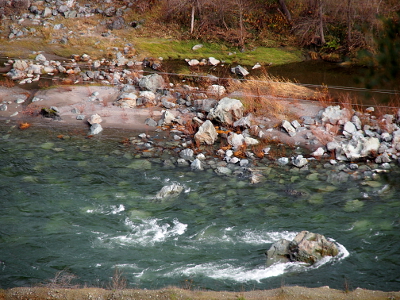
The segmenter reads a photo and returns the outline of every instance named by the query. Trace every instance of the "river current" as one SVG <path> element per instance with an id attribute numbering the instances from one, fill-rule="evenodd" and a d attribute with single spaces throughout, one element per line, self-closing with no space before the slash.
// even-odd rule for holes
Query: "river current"
<path id="1" fill-rule="evenodd" d="M 139 133 L 106 130 L 100 135 L 88 140 L 80 132 L 53 127 L 22 131 L 3 124 L 0 128 L 0 288 L 46 284 L 60 271 L 66 270 L 77 277 L 73 282 L 80 285 L 106 287 L 117 268 L 127 280 L 127 287 L 152 289 L 171 286 L 234 291 L 275 288 L 283 285 L 324 286 L 341 289 L 357 287 L 390 291 L 400 289 L 400 202 L 399 167 L 394 165 L 389 173 L 378 173 L 371 179 L 351 176 L 345 181 L 338 180 L 318 163 L 307 172 L 273 165 L 262 169 L 266 180 L 260 184 L 252 185 L 245 179 L 217 175 L 211 169 L 193 173 L 189 167 L 166 167 L 160 158 L 140 158 L 128 147 L 121 145 L 120 140 Z M 297 263 L 279 264 L 266 268 L 264 252 L 276 241 L 282 238 L 291 239 L 302 230 L 319 233 L 336 242 L 340 249 L 339 257 L 327 259 L 311 267 Z M 162 187 L 175 182 L 184 186 L 184 190 L 178 197 L 159 201 L 154 197 Z M 288 189 L 302 192 L 293 195 Z M 71 136 L 63 140 L 60 135 Z"/>

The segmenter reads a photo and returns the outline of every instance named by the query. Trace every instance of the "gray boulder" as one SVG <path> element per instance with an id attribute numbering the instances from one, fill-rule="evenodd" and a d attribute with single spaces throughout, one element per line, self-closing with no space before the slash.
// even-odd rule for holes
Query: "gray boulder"
<path id="1" fill-rule="evenodd" d="M 148 118 L 145 120 L 145 124 L 149 126 L 150 127 L 155 127 L 157 126 L 157 122 L 153 119 L 152 118 Z"/>
<path id="2" fill-rule="evenodd" d="M 217 138 L 218 134 L 210 120 L 207 120 L 200 126 L 198 132 L 195 134 L 194 138 L 196 142 L 200 143 L 204 143 L 209 145 L 213 145 L 215 142 Z"/>
<path id="3" fill-rule="evenodd" d="M 201 111 L 210 112 L 210 111 L 217 103 L 218 102 L 214 99 L 197 99 L 199 100 L 194 100 L 193 103 L 194 108 L 198 111 Z"/>
<path id="4" fill-rule="evenodd" d="M 116 17 L 108 26 L 108 29 L 115 30 L 119 30 L 124 28 L 125 26 L 125 22 L 123 18 L 119 16 L 120 17 Z"/>
<path id="5" fill-rule="evenodd" d="M 215 108 L 212 108 L 209 113 L 208 116 L 209 119 L 214 120 L 231 125 L 236 121 L 242 118 L 244 111 L 244 107 L 241 101 L 236 99 L 225 97 L 218 102 Z"/>
<path id="6" fill-rule="evenodd" d="M 165 87 L 165 82 L 162 76 L 157 74 L 153 74 L 151 75 L 145 76 L 141 78 L 139 82 L 139 86 L 142 90 L 146 90 L 155 92 L 158 90 L 156 89 L 161 89 Z"/>
<path id="7" fill-rule="evenodd" d="M 340 253 L 335 243 L 326 239 L 323 235 L 306 231 L 302 231 L 296 235 L 292 242 L 283 239 L 273 244 L 270 249 L 266 251 L 267 259 L 267 267 L 278 262 L 303 262 L 311 265 L 319 261 L 324 257 L 328 256 L 335 257 Z"/>

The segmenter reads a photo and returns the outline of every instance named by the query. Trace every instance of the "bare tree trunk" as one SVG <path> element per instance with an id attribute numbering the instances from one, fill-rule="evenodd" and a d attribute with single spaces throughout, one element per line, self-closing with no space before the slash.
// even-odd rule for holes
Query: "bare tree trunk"
<path id="1" fill-rule="evenodd" d="M 352 37 L 352 16 L 351 18 L 352 10 L 352 0 L 348 0 L 347 3 L 347 46 L 349 50 L 350 48 Z"/>
<path id="2" fill-rule="evenodd" d="M 292 24 L 292 19 L 291 14 L 286 5 L 285 0 L 278 0 L 278 2 L 286 19 L 289 24 Z"/>
<path id="3" fill-rule="evenodd" d="M 192 4 L 191 19 L 191 27 L 190 32 L 192 35 L 194 31 L 194 27 L 195 11 L 195 3 Z"/>
<path id="4" fill-rule="evenodd" d="M 324 34 L 323 21 L 323 8 L 322 1 L 324 0 L 319 0 L 319 12 L 318 10 L 319 18 L 319 29 L 320 39 L 321 45 L 324 45 L 326 43 Z"/>

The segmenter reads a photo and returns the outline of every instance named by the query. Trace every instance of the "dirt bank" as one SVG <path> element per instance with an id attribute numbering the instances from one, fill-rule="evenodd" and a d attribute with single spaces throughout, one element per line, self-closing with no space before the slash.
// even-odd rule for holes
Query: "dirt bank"
<path id="1" fill-rule="evenodd" d="M 207 300 L 215 299 L 222 300 L 234 299 L 249 300 L 277 300 L 292 299 L 299 300 L 303 299 L 320 300 L 326 299 L 333 300 L 339 299 L 366 300 L 400 299 L 400 292 L 387 292 L 366 290 L 357 288 L 353 291 L 348 292 L 332 289 L 328 287 L 312 288 L 307 288 L 295 286 L 269 290 L 242 292 L 236 292 L 193 291 L 184 289 L 172 288 L 157 290 L 108 290 L 97 288 L 71 289 L 57 288 L 52 289 L 39 287 L 33 288 L 16 288 L 0 291 L 0 299 L 14 300 L 29 300 L 40 300 L 63 299 L 67 300 L 100 299 L 140 299 L 144 300 L 151 299 L 184 299 Z"/>

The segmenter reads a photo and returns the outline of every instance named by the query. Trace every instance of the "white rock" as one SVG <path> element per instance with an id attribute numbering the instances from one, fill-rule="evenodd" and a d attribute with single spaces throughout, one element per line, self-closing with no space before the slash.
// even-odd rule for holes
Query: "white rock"
<path id="1" fill-rule="evenodd" d="M 199 154 L 195 157 L 200 160 L 205 160 L 206 158 L 204 154 L 202 153 Z"/>
<path id="2" fill-rule="evenodd" d="M 232 146 L 234 150 L 236 150 L 240 147 L 245 143 L 245 139 L 243 135 L 241 134 L 237 134 L 233 132 L 230 132 L 230 133 L 227 140 L 228 140 L 228 143 Z"/>
<path id="3" fill-rule="evenodd" d="M 215 66 L 219 64 L 220 64 L 220 60 L 216 59 L 213 57 L 209 57 L 208 62 L 209 64 Z"/>
<path id="4" fill-rule="evenodd" d="M 304 166 L 308 163 L 308 160 L 301 155 L 298 155 L 298 156 L 292 159 L 292 164 L 297 167 L 300 168 Z"/>
<path id="5" fill-rule="evenodd" d="M 45 56 L 42 54 L 38 54 L 35 59 L 36 61 L 44 63 L 42 62 L 45 62 L 47 60 Z"/>
<path id="6" fill-rule="evenodd" d="M 194 153 L 194 151 L 192 149 L 188 148 L 184 149 L 179 153 L 179 154 L 181 158 L 189 159 L 193 157 Z"/>
<path id="7" fill-rule="evenodd" d="M 233 156 L 233 151 L 229 149 L 225 152 L 225 154 L 228 158 L 229 157 Z"/>
<path id="8" fill-rule="evenodd" d="M 175 115 L 171 112 L 168 110 L 163 110 L 159 125 L 168 125 L 173 124 L 171 123 L 175 121 Z"/>
<path id="9" fill-rule="evenodd" d="M 194 170 L 203 170 L 203 168 L 202 163 L 200 159 L 196 158 L 191 164 L 191 169 Z"/>
<path id="10" fill-rule="evenodd" d="M 279 164 L 283 165 L 287 165 L 289 163 L 289 159 L 286 157 L 280 157 L 282 158 L 278 158 L 277 161 Z"/>
<path id="11" fill-rule="evenodd" d="M 218 134 L 214 127 L 214 126 L 210 120 L 206 120 L 199 128 L 198 132 L 195 134 L 194 139 L 199 143 L 204 143 L 210 145 L 214 144 L 218 136 Z"/>
<path id="12" fill-rule="evenodd" d="M 156 97 L 155 93 L 154 93 L 151 91 L 142 91 L 139 93 L 139 97 L 145 98 L 150 101 L 154 101 Z"/>
<path id="13" fill-rule="evenodd" d="M 356 132 L 357 131 L 356 126 L 351 122 L 349 121 L 345 123 L 344 126 L 344 130 L 349 133 L 352 134 Z"/>
<path id="14" fill-rule="evenodd" d="M 296 129 L 301 127 L 300 123 L 296 120 L 293 120 L 291 123 L 292 126 Z"/>
<path id="15" fill-rule="evenodd" d="M 167 198 L 175 197 L 177 196 L 183 191 L 184 187 L 181 185 L 177 183 L 173 183 L 173 184 L 166 186 L 165 186 L 156 194 L 155 199 L 160 200 Z"/>
<path id="16" fill-rule="evenodd" d="M 88 120 L 89 124 L 91 124 L 92 125 L 97 123 L 98 124 L 102 122 L 102 120 L 100 116 L 101 115 L 95 114 L 93 115 L 91 115 Z"/>
<path id="17" fill-rule="evenodd" d="M 237 120 L 243 117 L 244 107 L 241 101 L 236 99 L 225 97 L 218 102 L 215 108 L 210 109 L 208 116 L 209 119 L 214 119 L 222 123 L 226 123 L 231 125 Z"/>
<path id="18" fill-rule="evenodd" d="M 296 131 L 294 127 L 293 128 L 292 124 L 285 120 L 283 121 L 282 122 L 282 126 L 289 135 L 290 136 L 292 137 L 296 135 Z"/>
<path id="19" fill-rule="evenodd" d="M 224 86 L 218 85 L 212 85 L 208 87 L 207 92 L 214 95 L 221 96 L 225 94 L 226 92 L 226 90 Z"/>
<path id="20" fill-rule="evenodd" d="M 203 44 L 198 44 L 194 46 L 193 45 L 192 50 L 194 50 L 195 51 L 203 47 Z"/>
<path id="21" fill-rule="evenodd" d="M 232 157 L 229 162 L 233 164 L 235 164 L 239 162 L 240 160 L 240 159 L 236 157 Z"/>
<path id="22" fill-rule="evenodd" d="M 320 147 L 315 151 L 311 154 L 311 155 L 315 157 L 321 157 L 325 152 L 323 148 L 321 147 Z"/>
<path id="23" fill-rule="evenodd" d="M 246 145 L 251 146 L 259 144 L 259 141 L 256 139 L 249 137 L 245 137 L 244 141 Z"/>
<path id="24" fill-rule="evenodd" d="M 98 134 L 103 131 L 103 130 L 102 126 L 98 123 L 94 123 L 90 128 L 89 135 L 94 135 Z"/>
<path id="25" fill-rule="evenodd" d="M 200 64 L 199 60 L 195 59 L 190 59 L 192 60 L 188 60 L 187 62 L 189 66 L 198 66 Z"/>

